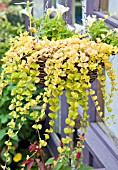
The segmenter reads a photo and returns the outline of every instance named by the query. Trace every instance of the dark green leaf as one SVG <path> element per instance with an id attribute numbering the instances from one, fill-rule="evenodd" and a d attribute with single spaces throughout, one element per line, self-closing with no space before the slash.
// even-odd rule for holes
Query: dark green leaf
<path id="1" fill-rule="evenodd" d="M 13 137 L 10 139 L 17 141 L 19 140 L 17 135 Z"/>
<path id="2" fill-rule="evenodd" d="M 94 168 L 89 166 L 83 165 L 83 163 L 80 167 L 75 169 L 76 170 L 94 170 Z"/>
<path id="3" fill-rule="evenodd" d="M 0 140 L 0 148 L 2 148 L 5 142 L 5 138 L 4 138 Z"/>
<path id="4" fill-rule="evenodd" d="M 45 165 L 49 165 L 53 163 L 54 159 L 54 157 L 53 157 L 49 159 L 48 159 L 46 163 L 45 164 Z"/>
<path id="5" fill-rule="evenodd" d="M 62 170 L 63 163 L 58 162 L 54 168 L 54 170 Z"/>
<path id="6" fill-rule="evenodd" d="M 8 151 L 13 155 L 17 154 L 16 153 L 16 151 L 11 149 Z"/>
<path id="7" fill-rule="evenodd" d="M 6 129 L 2 129 L 1 131 L 0 129 L 0 140 L 4 137 L 6 133 Z"/>
<path id="8" fill-rule="evenodd" d="M 73 169 L 69 166 L 63 166 L 61 170 L 71 170 Z"/>
<path id="9" fill-rule="evenodd" d="M 9 117 L 9 115 L 2 115 L 1 118 L 1 123 L 3 124 L 7 122 Z"/>
<path id="10" fill-rule="evenodd" d="M 2 148 L 1 155 L 2 160 L 5 162 L 6 162 L 6 157 L 5 159 L 4 153 L 6 152 L 6 148 L 4 148 L 6 147 Z M 12 158 L 10 154 L 9 156 L 10 160 L 7 164 L 7 165 L 11 164 L 12 160 Z"/>

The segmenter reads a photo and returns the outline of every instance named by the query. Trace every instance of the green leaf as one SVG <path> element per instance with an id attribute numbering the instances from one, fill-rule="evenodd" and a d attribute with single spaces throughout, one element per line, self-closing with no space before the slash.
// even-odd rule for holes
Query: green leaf
<path id="1" fill-rule="evenodd" d="M 50 106 L 49 109 L 54 112 L 57 112 L 60 107 L 59 105 L 52 105 L 54 106 Z"/>
<path id="2" fill-rule="evenodd" d="M 80 167 L 75 169 L 76 170 L 94 170 L 94 168 L 89 166 L 83 165 L 83 163 Z"/>
<path id="3" fill-rule="evenodd" d="M 15 106 L 16 105 L 12 104 L 9 106 L 9 110 L 14 110 Z"/>
<path id="4" fill-rule="evenodd" d="M 13 155 L 17 154 L 16 153 L 16 151 L 11 149 L 8 151 Z"/>
<path id="5" fill-rule="evenodd" d="M 53 157 L 49 159 L 48 159 L 46 163 L 45 164 L 45 165 L 49 165 L 53 163 L 54 159 L 54 157 Z"/>
<path id="6" fill-rule="evenodd" d="M 4 162 L 6 162 L 6 157 L 5 159 L 4 153 L 6 152 L 6 148 L 4 146 L 3 150 L 2 148 L 1 157 Z M 7 162 L 7 165 L 10 165 L 12 161 L 12 158 L 10 154 L 9 155 L 9 162 Z"/>
<path id="7" fill-rule="evenodd" d="M 31 127 L 37 130 L 42 128 L 42 125 L 40 124 L 36 125 L 38 124 L 35 124 Z"/>
<path id="8" fill-rule="evenodd" d="M 69 166 L 64 166 L 60 169 L 63 170 L 71 170 L 73 169 Z"/>
<path id="9" fill-rule="evenodd" d="M 3 124 L 7 122 L 9 118 L 9 115 L 2 115 L 1 118 L 1 123 Z"/>
<path id="10" fill-rule="evenodd" d="M 54 170 L 62 170 L 63 163 L 58 162 L 54 168 Z"/>
<path id="11" fill-rule="evenodd" d="M 4 137 L 1 141 L 0 139 L 0 148 L 2 148 L 3 147 L 6 140 L 5 139 Z"/>
<path id="12" fill-rule="evenodd" d="M 0 155 L 3 161 L 4 161 L 5 163 L 6 159 L 4 156 L 5 151 L 6 153 L 6 148 L 4 147 L 3 146 L 1 153 L 1 155 Z"/>
<path id="13" fill-rule="evenodd" d="M 30 83 L 26 86 L 28 86 L 29 90 L 34 91 L 36 90 L 36 88 L 34 84 L 32 83 Z"/>
<path id="14" fill-rule="evenodd" d="M 4 137 L 6 133 L 6 129 L 2 129 L 1 131 L 0 129 L 0 140 Z"/>
<path id="15" fill-rule="evenodd" d="M 17 135 L 11 138 L 11 139 L 16 141 L 20 140 L 19 139 Z"/>

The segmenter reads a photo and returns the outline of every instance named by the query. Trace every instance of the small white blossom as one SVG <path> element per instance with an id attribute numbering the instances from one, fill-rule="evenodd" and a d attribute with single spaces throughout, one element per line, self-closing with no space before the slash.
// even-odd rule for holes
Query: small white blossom
<path id="1" fill-rule="evenodd" d="M 61 11 L 62 14 L 68 11 L 69 11 L 69 7 L 66 7 L 62 5 L 58 4 L 57 3 L 57 8 L 60 12 Z"/>
<path id="2" fill-rule="evenodd" d="M 117 32 L 118 32 L 118 28 L 114 28 L 114 31 Z"/>
<path id="3" fill-rule="evenodd" d="M 102 39 L 105 39 L 106 35 L 105 37 L 105 34 L 101 34 Z"/>
<path id="4" fill-rule="evenodd" d="M 69 10 L 69 7 L 64 7 L 63 5 L 57 4 L 57 8 L 55 12 L 56 12 L 58 17 L 62 17 L 63 14 Z"/>
<path id="5" fill-rule="evenodd" d="M 74 31 L 74 27 L 73 27 L 68 24 L 67 23 L 67 28 L 72 31 Z"/>
<path id="6" fill-rule="evenodd" d="M 83 26 L 79 24 L 76 23 L 74 24 L 75 28 L 75 32 L 78 33 L 85 30 L 85 26 Z"/>
<path id="7" fill-rule="evenodd" d="M 21 14 L 25 14 L 26 16 L 30 17 L 32 9 L 32 7 L 26 7 L 26 8 L 21 10 L 20 12 Z"/>
<path id="8" fill-rule="evenodd" d="M 48 16 L 53 12 L 57 11 L 56 10 L 53 5 L 52 7 L 47 9 L 47 12 L 46 12 Z"/>
<path id="9" fill-rule="evenodd" d="M 86 19 L 87 19 L 87 26 L 91 27 L 94 21 L 95 21 L 97 20 L 89 15 Z"/>

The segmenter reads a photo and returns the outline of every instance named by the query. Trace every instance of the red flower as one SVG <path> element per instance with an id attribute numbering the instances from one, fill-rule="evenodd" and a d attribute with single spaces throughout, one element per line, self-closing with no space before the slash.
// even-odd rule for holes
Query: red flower
<path id="1" fill-rule="evenodd" d="M 78 158 L 78 160 L 81 156 L 81 152 L 79 152 L 76 154 L 76 158 Z"/>

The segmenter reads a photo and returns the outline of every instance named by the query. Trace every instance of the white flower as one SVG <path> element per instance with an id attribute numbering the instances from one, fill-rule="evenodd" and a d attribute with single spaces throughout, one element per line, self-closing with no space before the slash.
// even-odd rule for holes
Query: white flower
<path id="1" fill-rule="evenodd" d="M 55 12 L 56 12 L 56 13 L 59 18 L 62 17 L 63 14 L 69 10 L 69 7 L 64 7 L 63 5 L 57 4 L 57 8 Z"/>
<path id="2" fill-rule="evenodd" d="M 74 31 L 74 27 L 73 27 L 68 24 L 67 23 L 67 27 L 70 31 Z"/>
<path id="3" fill-rule="evenodd" d="M 69 7 L 66 7 L 62 5 L 58 4 L 57 3 L 57 8 L 62 14 L 68 11 L 69 11 Z"/>
<path id="4" fill-rule="evenodd" d="M 53 5 L 50 9 L 49 7 L 46 12 L 48 16 L 53 12 L 57 11 L 56 10 Z"/>
<path id="5" fill-rule="evenodd" d="M 24 14 L 29 17 L 31 16 L 32 7 L 26 7 L 26 8 L 21 10 L 20 13 L 23 14 Z"/>
<path id="6" fill-rule="evenodd" d="M 94 21 L 96 21 L 96 19 L 91 17 L 90 14 L 87 18 L 87 26 L 91 27 Z"/>
<path id="7" fill-rule="evenodd" d="M 79 24 L 76 23 L 74 24 L 75 28 L 75 33 L 78 33 L 82 31 L 83 30 L 85 30 L 85 26 L 83 26 Z"/>
<path id="8" fill-rule="evenodd" d="M 105 34 L 101 34 L 101 38 L 104 39 L 106 38 Z"/>
<path id="9" fill-rule="evenodd" d="M 117 32 L 118 32 L 118 28 L 114 28 L 114 31 Z"/>

